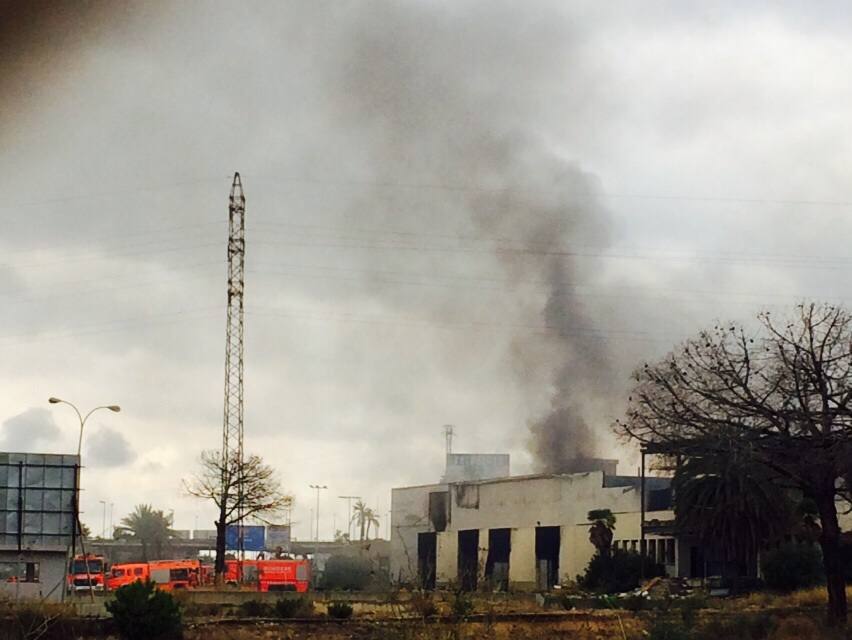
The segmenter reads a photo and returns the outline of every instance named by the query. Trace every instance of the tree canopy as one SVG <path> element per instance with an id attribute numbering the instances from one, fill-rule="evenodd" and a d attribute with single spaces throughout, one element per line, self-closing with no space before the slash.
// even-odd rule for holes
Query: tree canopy
<path id="1" fill-rule="evenodd" d="M 755 331 L 734 323 L 718 325 L 685 342 L 657 363 L 643 365 L 635 374 L 636 382 L 625 419 L 616 423 L 616 430 L 641 443 L 648 452 L 686 458 L 738 456 L 740 463 L 758 469 L 779 486 L 798 490 L 817 505 L 821 528 L 820 538 L 828 587 L 830 617 L 835 621 L 846 620 L 846 596 L 840 562 L 836 499 L 850 499 L 848 478 L 852 451 L 852 318 L 847 310 L 829 305 L 801 304 L 790 318 L 778 319 L 767 312 L 758 316 L 759 326 Z"/>
<path id="2" fill-rule="evenodd" d="M 137 541 L 142 545 L 142 560 L 159 559 L 163 557 L 164 548 L 174 536 L 172 529 L 173 521 L 172 515 L 167 515 L 161 510 L 157 510 L 147 504 L 141 504 L 136 506 L 133 512 L 121 519 L 120 526 L 115 529 L 114 536 L 117 539 L 125 538 Z"/>
<path id="3" fill-rule="evenodd" d="M 219 451 L 203 451 L 200 456 L 200 471 L 183 484 L 190 495 L 213 501 L 217 508 L 218 518 L 215 524 L 217 532 L 216 573 L 220 575 L 225 571 L 225 539 L 227 526 L 238 523 L 241 514 L 243 519 L 252 518 L 265 521 L 292 505 L 292 497 L 283 492 L 273 468 L 265 463 L 260 456 L 250 455 L 241 462 L 236 455 L 225 461 Z"/>

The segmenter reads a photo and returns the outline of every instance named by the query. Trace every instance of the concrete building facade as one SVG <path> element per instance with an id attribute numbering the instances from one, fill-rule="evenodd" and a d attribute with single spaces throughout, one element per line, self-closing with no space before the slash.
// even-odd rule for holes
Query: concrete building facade
<path id="1" fill-rule="evenodd" d="M 572 474 L 522 476 L 436 484 L 394 489 L 392 494 L 391 571 L 393 580 L 431 588 L 455 585 L 464 589 L 511 590 L 545 590 L 573 579 L 584 571 L 595 550 L 589 540 L 588 512 L 595 509 L 610 509 L 616 517 L 614 545 L 619 548 L 643 550 L 665 566 L 671 575 L 688 575 L 688 550 L 681 549 L 663 527 L 642 537 L 642 491 L 640 478 L 612 475 L 599 470 Z M 645 519 L 665 524 L 671 521 L 669 480 L 647 477 L 645 487 Z"/>

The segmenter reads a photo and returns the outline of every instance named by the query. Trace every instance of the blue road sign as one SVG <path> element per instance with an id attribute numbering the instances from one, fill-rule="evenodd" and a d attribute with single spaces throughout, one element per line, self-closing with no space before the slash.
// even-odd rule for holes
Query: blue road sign
<path id="1" fill-rule="evenodd" d="M 243 534 L 243 549 L 249 551 L 263 551 L 265 547 L 265 527 L 258 525 L 242 526 Z M 239 550 L 239 527 L 236 525 L 227 526 L 226 533 L 226 548 L 230 550 Z"/>

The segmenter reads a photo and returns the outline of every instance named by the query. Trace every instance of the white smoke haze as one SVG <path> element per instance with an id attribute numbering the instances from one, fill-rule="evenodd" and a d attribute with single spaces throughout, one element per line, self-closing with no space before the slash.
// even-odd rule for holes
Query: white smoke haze
<path id="1" fill-rule="evenodd" d="M 297 499 L 297 535 L 306 538 L 313 500 L 308 483 L 328 484 L 320 518 L 324 537 L 346 520 L 338 495 L 360 495 L 386 512 L 391 486 L 434 481 L 441 474 L 441 425 L 456 424 L 458 450 L 511 452 L 515 472 L 564 469 L 576 456 L 620 456 L 631 469 L 631 454 L 614 444 L 608 425 L 621 413 L 632 367 L 719 318 L 746 318 L 764 306 L 787 307 L 802 297 L 849 301 L 847 169 L 852 152 L 847 121 L 852 95 L 842 63 L 852 48 L 844 7 L 721 3 L 697 9 L 679 3 L 337 2 L 249 3 L 237 11 L 225 2 L 148 3 L 117 9 L 113 3 L 0 5 L 0 78 L 9 89 L 1 97 L 0 246 L 0 422 L 42 406 L 63 436 L 43 427 L 0 428 L 3 443 L 74 450 L 75 418 L 68 407 L 46 407 L 46 397 L 59 394 L 84 408 L 116 401 L 123 410 L 94 422 L 86 437 L 83 507 L 97 525 L 99 499 L 115 502 L 117 518 L 141 501 L 176 511 L 177 527 L 210 526 L 211 510 L 179 493 L 199 450 L 220 445 L 224 338 L 226 208 L 230 174 L 240 170 L 247 194 L 246 441 L 276 467 Z"/>

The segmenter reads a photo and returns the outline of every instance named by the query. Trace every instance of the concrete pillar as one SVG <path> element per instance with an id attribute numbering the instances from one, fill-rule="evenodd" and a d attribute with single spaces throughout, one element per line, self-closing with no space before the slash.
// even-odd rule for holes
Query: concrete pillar
<path id="1" fill-rule="evenodd" d="M 455 531 L 437 532 L 436 585 L 445 586 L 456 583 L 458 579 L 458 533 Z"/>
<path id="2" fill-rule="evenodd" d="M 535 528 L 526 528 L 512 529 L 509 571 L 509 582 L 510 590 L 525 591 L 531 591 L 535 589 L 536 585 L 535 533 Z"/>
<path id="3" fill-rule="evenodd" d="M 486 566 L 489 548 L 489 529 L 480 529 L 479 532 L 478 557 L 478 585 L 480 589 L 485 588 L 486 584 L 485 570 Z"/>

